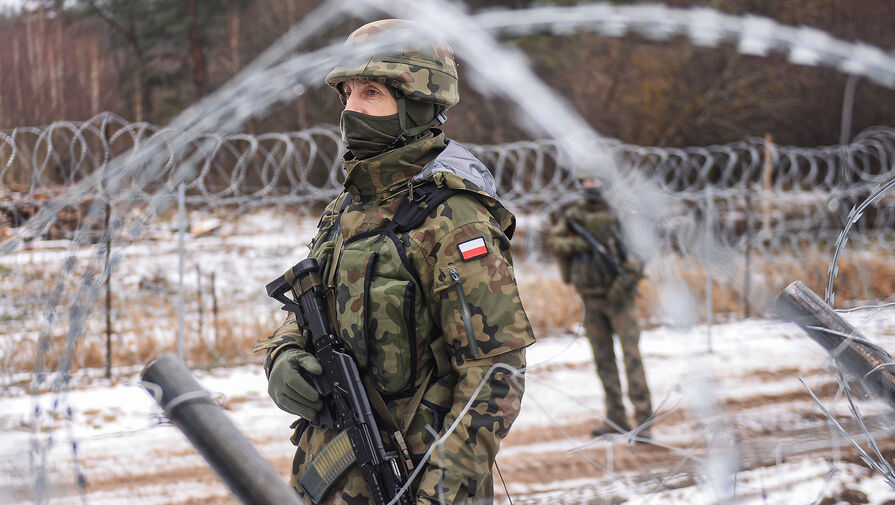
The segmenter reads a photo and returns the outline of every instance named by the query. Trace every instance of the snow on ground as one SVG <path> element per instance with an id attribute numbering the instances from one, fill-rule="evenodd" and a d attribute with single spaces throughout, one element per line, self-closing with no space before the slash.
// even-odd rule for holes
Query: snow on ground
<path id="1" fill-rule="evenodd" d="M 586 339 L 574 331 L 544 335 L 529 349 L 525 396 L 521 412 L 497 459 L 514 503 L 574 504 L 622 503 L 729 503 L 734 492 L 736 504 L 765 504 L 862 503 L 859 493 L 867 495 L 867 504 L 891 504 L 895 494 L 882 475 L 862 465 L 847 441 L 836 435 L 805 389 L 815 391 L 843 424 L 852 419 L 847 403 L 837 391 L 825 352 L 793 324 L 755 319 L 703 327 L 660 326 L 643 331 L 641 346 L 657 416 L 652 444 L 634 444 L 622 434 L 594 440 L 588 432 L 601 419 L 603 398 Z M 138 383 L 139 367 L 117 368 L 111 381 L 96 370 L 78 371 L 61 391 L 27 395 L 27 375 L 5 377 L 0 394 L 0 504 L 52 503 L 133 504 L 235 503 L 179 430 L 164 422 L 159 408 Z M 219 271 L 219 291 L 261 313 L 278 315 L 277 304 L 263 297 L 263 285 L 304 255 L 315 224 L 312 219 L 285 219 L 283 212 L 260 211 L 225 220 L 214 234 L 187 237 L 187 273 L 199 265 L 204 272 Z M 289 442 L 291 416 L 278 410 L 266 396 L 266 380 L 260 366 L 253 364 L 194 371 L 196 378 L 225 406 L 226 412 L 282 475 L 288 475 L 293 448 Z M 169 286 L 177 286 L 177 245 L 174 225 L 155 223 L 139 241 L 118 243 L 114 253 L 127 268 L 115 268 L 115 283 L 131 287 L 148 278 L 162 277 Z M 884 349 L 895 349 L 895 308 L 851 312 L 843 316 Z M 13 271 L 9 284 L 28 267 L 44 264 L 59 265 L 67 255 L 67 243 L 44 244 L 39 248 L 0 257 L 0 265 Z M 868 398 L 857 403 L 886 455 L 895 453 L 888 406 Z M 554 266 L 520 260 L 515 267 L 521 287 L 556 275 Z M 7 343 L 36 336 L 34 325 L 22 323 L 17 315 L 0 326 Z M 0 299 L 0 313 L 18 315 L 22 308 Z M 157 334 L 173 335 L 169 321 L 153 328 Z M 505 491 L 497 478 L 496 491 L 502 504 Z M 78 255 L 88 259 L 96 251 L 84 250 Z M 86 480 L 83 489 L 78 486 L 78 474 Z M 197 224 L 207 216 L 192 216 Z"/>
<path id="2" fill-rule="evenodd" d="M 131 374 L 112 383 L 99 381 L 85 389 L 31 396 L 12 390 L 0 400 L 0 503 L 31 504 L 35 479 L 42 467 L 47 472 L 53 503 L 82 503 L 78 491 L 72 488 L 76 463 L 87 478 L 87 504 L 187 503 L 187 497 L 227 496 L 223 487 L 217 480 L 176 479 L 178 471 L 188 476 L 203 463 L 176 428 L 159 424 L 160 409 Z M 724 433 L 704 422 L 701 426 L 662 421 L 661 412 L 672 417 L 676 411 L 697 411 L 716 418 L 706 405 L 800 390 L 799 375 L 810 384 L 829 380 L 824 369 L 825 355 L 818 346 L 793 325 L 768 320 L 750 320 L 712 327 L 712 353 L 706 351 L 706 329 L 654 329 L 643 332 L 642 347 L 654 402 L 660 404 L 660 419 L 653 431 L 656 442 L 685 452 L 695 442 Z M 508 465 L 526 458 L 537 469 L 539 455 L 555 451 L 571 461 L 581 458 L 579 451 L 595 444 L 618 445 L 617 452 L 626 450 L 620 435 L 611 442 L 595 442 L 584 433 L 543 441 L 513 441 L 515 433 L 569 427 L 584 420 L 587 427 L 599 420 L 602 398 L 585 339 L 571 334 L 542 338 L 530 350 L 527 389 L 522 411 L 498 459 Z M 829 488 L 842 484 L 866 494 L 870 503 L 881 504 L 895 496 L 882 477 L 850 462 L 834 463 L 826 452 L 812 457 L 791 459 L 777 465 L 746 469 L 736 475 L 737 503 L 812 503 Z M 635 503 L 653 501 L 664 503 L 716 503 L 720 497 L 705 473 L 686 486 L 671 486 L 659 491 L 647 481 L 637 483 L 636 472 L 616 471 L 597 463 L 592 477 L 576 475 L 565 481 L 511 480 L 506 484 L 519 503 L 598 503 L 590 500 L 612 496 Z M 266 396 L 266 379 L 257 365 L 194 372 L 198 380 L 227 406 L 227 413 L 269 459 L 287 461 L 293 449 L 287 440 L 292 417 L 276 409 Z M 813 404 L 806 393 L 796 403 L 760 405 L 738 411 L 724 423 L 806 424 L 792 405 L 810 412 Z M 895 311 L 877 311 L 849 314 L 850 321 L 862 328 L 892 328 Z M 863 415 L 886 414 L 888 408 L 875 400 L 861 403 Z M 895 333 L 875 334 L 874 340 L 885 347 L 895 348 Z M 38 431 L 32 427 L 36 411 L 42 421 Z M 47 452 L 34 451 L 34 445 L 51 447 Z"/>

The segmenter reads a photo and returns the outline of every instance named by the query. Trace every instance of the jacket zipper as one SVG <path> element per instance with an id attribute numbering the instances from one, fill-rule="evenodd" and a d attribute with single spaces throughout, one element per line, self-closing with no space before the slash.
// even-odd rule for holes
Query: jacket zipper
<path id="1" fill-rule="evenodd" d="M 461 314 L 465 329 L 469 345 L 469 349 L 473 356 L 478 355 L 478 350 L 475 336 L 473 332 L 471 320 L 471 311 L 463 290 L 458 271 L 454 268 L 450 268 L 449 273 L 455 287 L 461 311 Z"/>

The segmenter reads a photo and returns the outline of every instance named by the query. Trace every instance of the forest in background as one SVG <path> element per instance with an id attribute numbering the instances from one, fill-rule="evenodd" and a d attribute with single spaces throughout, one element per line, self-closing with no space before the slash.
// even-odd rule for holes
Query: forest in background
<path id="1" fill-rule="evenodd" d="M 102 111 L 111 111 L 129 120 L 163 124 L 201 97 L 219 87 L 318 4 L 320 0 L 34 0 L 25 11 L 0 14 L 0 129 L 45 124 L 58 120 L 84 120 Z M 739 55 L 733 47 L 700 48 L 685 40 L 655 42 L 636 36 L 608 38 L 590 34 L 535 35 L 502 39 L 527 53 L 538 76 L 569 101 L 601 134 L 637 145 L 682 146 L 722 143 L 770 133 L 777 143 L 809 146 L 835 144 L 840 140 L 843 95 L 848 77 L 832 69 L 795 66 L 779 55 L 763 58 Z M 705 6 L 727 13 L 765 15 L 785 24 L 817 27 L 842 40 L 868 43 L 886 50 L 895 49 L 895 2 L 888 0 L 713 0 L 668 0 L 663 3 L 676 7 Z M 461 102 L 449 111 L 446 134 L 461 141 L 484 144 L 508 142 L 532 137 L 520 127 L 512 104 L 473 92 L 461 62 Z M 341 106 L 335 94 L 321 85 L 292 101 L 280 103 L 244 127 L 251 133 L 298 130 L 322 123 L 337 123 Z M 872 125 L 891 125 L 895 116 L 895 92 L 863 79 L 857 81 L 850 135 Z M 472 0 L 465 3 L 472 12 L 492 7 L 519 8 L 545 3 L 537 0 Z M 320 45 L 341 39 L 366 20 L 347 21 L 313 44 Z"/>

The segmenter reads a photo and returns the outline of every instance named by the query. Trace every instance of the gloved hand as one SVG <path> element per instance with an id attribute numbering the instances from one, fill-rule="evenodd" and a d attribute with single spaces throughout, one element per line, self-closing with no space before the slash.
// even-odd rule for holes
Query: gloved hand
<path id="1" fill-rule="evenodd" d="M 627 284 L 623 278 L 620 277 L 615 279 L 607 292 L 606 299 L 609 304 L 616 307 L 621 307 L 630 301 L 633 296 Z"/>
<path id="2" fill-rule="evenodd" d="M 314 375 L 322 375 L 322 367 L 316 357 L 301 349 L 290 348 L 285 350 L 275 359 L 269 376 L 268 393 L 278 407 L 285 411 L 299 416 L 308 420 L 312 420 L 323 405 L 318 392 L 312 385 L 301 376 L 300 372 L 304 371 Z"/>

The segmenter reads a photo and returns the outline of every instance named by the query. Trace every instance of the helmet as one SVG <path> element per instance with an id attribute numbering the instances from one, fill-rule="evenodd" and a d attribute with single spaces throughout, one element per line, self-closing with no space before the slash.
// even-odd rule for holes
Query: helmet
<path id="1" fill-rule="evenodd" d="M 394 87 L 410 99 L 442 105 L 446 108 L 454 105 L 459 101 L 457 68 L 451 48 L 446 43 L 426 42 L 412 47 L 389 49 L 362 61 L 352 60 L 348 57 L 344 58 L 325 78 L 326 83 L 342 95 L 341 85 L 344 81 L 354 79 L 369 79 Z M 397 19 L 385 19 L 366 24 L 350 34 L 345 43 L 344 49 L 348 51 L 354 46 L 366 42 L 371 36 L 375 36 L 383 32 L 395 32 L 412 29 L 415 25 L 412 21 Z"/>

